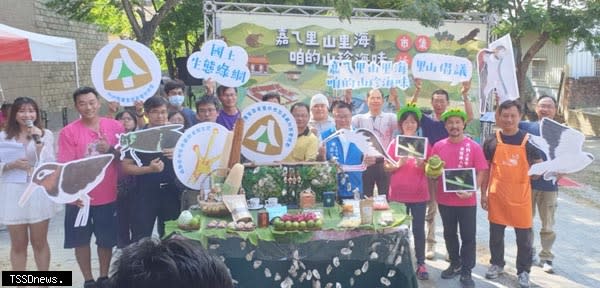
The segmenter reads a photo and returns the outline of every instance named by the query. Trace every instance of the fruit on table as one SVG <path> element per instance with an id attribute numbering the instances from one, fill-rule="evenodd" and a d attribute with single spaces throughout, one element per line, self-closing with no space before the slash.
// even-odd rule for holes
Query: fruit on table
<path id="1" fill-rule="evenodd" d="M 193 218 L 194 220 L 194 217 L 190 211 L 189 210 L 185 210 L 181 212 L 178 218 L 178 224 L 181 225 L 188 225 Z"/>
<path id="2" fill-rule="evenodd" d="M 426 164 L 425 167 L 425 173 L 428 177 L 432 178 L 436 178 L 440 176 L 443 172 L 443 170 L 445 163 L 438 155 L 433 155 L 428 159 Z"/>
<path id="3" fill-rule="evenodd" d="M 273 219 L 273 225 L 276 231 L 281 231 L 287 230 L 290 231 L 299 230 L 316 229 L 320 229 L 323 224 L 322 220 L 318 218 L 317 214 L 310 212 L 306 212 L 299 214 L 286 214 L 282 216 Z"/>

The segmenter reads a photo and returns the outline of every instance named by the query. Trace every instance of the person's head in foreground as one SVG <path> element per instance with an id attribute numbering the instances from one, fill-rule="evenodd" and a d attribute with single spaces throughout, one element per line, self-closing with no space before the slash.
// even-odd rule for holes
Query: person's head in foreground
<path id="1" fill-rule="evenodd" d="M 189 287 L 200 288 L 233 288 L 232 278 L 225 264 L 212 256 L 196 241 L 185 239 L 172 238 L 164 240 L 153 238 L 146 238 L 123 249 L 120 258 L 114 263 L 109 288 L 161 288 L 170 287 L 185 288 Z"/>

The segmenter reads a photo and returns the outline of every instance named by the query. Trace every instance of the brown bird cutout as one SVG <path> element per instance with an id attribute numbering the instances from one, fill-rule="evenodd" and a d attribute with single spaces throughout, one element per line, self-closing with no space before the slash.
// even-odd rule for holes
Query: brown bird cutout
<path id="1" fill-rule="evenodd" d="M 47 162 L 37 167 L 33 173 L 32 180 L 23 194 L 18 203 L 20 207 L 23 207 L 30 197 L 32 193 L 39 189 L 44 191 L 49 198 L 54 202 L 61 204 L 71 203 L 81 199 L 83 204 L 77 216 L 75 223 L 75 227 L 85 226 L 88 221 L 90 200 L 88 193 L 98 185 L 104 178 L 106 170 L 109 165 L 114 158 L 113 154 L 103 154 L 95 156 L 72 161 L 65 163 Z"/>

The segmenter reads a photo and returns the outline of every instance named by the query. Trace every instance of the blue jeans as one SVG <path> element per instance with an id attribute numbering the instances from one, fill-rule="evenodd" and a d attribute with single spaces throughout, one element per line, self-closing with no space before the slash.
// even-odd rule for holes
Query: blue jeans
<path id="1" fill-rule="evenodd" d="M 405 203 L 406 207 L 406 213 L 412 215 L 412 227 L 413 237 L 415 249 L 415 255 L 417 260 L 417 264 L 425 264 L 425 232 L 424 228 L 425 224 L 425 215 L 427 204 L 427 202 L 418 202 L 416 203 Z"/>

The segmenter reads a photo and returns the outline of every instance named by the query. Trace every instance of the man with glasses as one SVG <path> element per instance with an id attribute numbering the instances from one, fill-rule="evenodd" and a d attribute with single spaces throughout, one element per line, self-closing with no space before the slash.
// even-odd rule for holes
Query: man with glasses
<path id="1" fill-rule="evenodd" d="M 210 96 L 204 96 L 196 102 L 196 118 L 198 121 L 198 123 L 207 122 L 216 122 L 218 114 L 217 112 L 218 102 L 217 98 Z"/>
<path id="2" fill-rule="evenodd" d="M 221 85 L 217 88 L 217 92 L 218 98 L 221 103 L 222 108 L 217 117 L 216 123 L 220 124 L 227 128 L 228 130 L 232 130 L 236 121 L 240 116 L 241 112 L 237 107 L 237 88 L 233 87 L 229 87 Z"/>
<path id="3" fill-rule="evenodd" d="M 363 155 L 356 145 L 340 137 L 335 137 L 320 147 L 320 155 L 325 155 L 326 160 L 330 160 L 334 159 L 344 167 L 348 168 L 353 167 L 357 167 L 363 163 Z M 358 170 L 354 171 L 345 171 L 343 167 L 342 170 L 338 175 L 338 199 L 353 199 L 355 194 L 363 196 L 363 181 L 362 176 L 363 172 Z M 340 129 L 346 129 L 351 130 L 352 108 L 350 104 L 339 101 L 333 104 L 333 117 L 336 126 L 322 133 L 321 138 L 325 139 Z M 375 161 L 374 157 L 364 157 L 365 162 L 372 165 Z"/>
<path id="4" fill-rule="evenodd" d="M 384 150 L 386 150 L 393 137 L 395 131 L 397 127 L 396 118 L 396 114 L 384 112 L 382 110 L 384 103 L 383 94 L 380 89 L 371 89 L 366 96 L 366 100 L 369 111 L 366 113 L 353 116 L 351 125 L 355 128 L 364 128 L 370 130 L 379 138 Z M 387 194 L 389 182 L 389 175 L 384 170 L 384 157 L 376 158 L 376 163 L 368 167 L 363 174 L 363 183 L 364 195 L 372 198 L 375 184 L 379 193 L 383 195 Z"/>
<path id="5" fill-rule="evenodd" d="M 176 183 L 176 178 L 173 167 L 173 149 L 169 148 L 157 153 L 136 153 L 143 165 L 138 167 L 131 154 L 127 153 L 122 163 L 122 169 L 125 174 L 136 176 L 136 189 L 134 189 L 132 198 L 137 200 L 132 203 L 131 229 L 134 242 L 146 237 L 151 237 L 156 219 L 158 218 L 157 230 L 161 238 L 165 235 L 164 222 L 178 218 L 180 210 L 180 200 L 181 192 Z M 149 122 L 146 128 L 162 126 L 167 124 L 168 114 L 168 102 L 162 97 L 153 96 L 144 102 L 144 109 Z"/>
<path id="6" fill-rule="evenodd" d="M 533 215 L 535 218 L 536 208 L 539 213 L 542 226 L 540 232 L 540 236 L 541 250 L 539 254 L 539 264 L 536 258 L 535 248 L 532 248 L 532 256 L 534 264 L 538 264 L 542 266 L 543 271 L 547 273 L 553 273 L 553 260 L 554 256 L 551 250 L 556 238 L 556 234 L 553 228 L 555 221 L 555 213 L 557 206 L 558 184 L 551 181 L 544 180 L 543 176 L 531 181 L 532 191 L 532 205 Z M 547 95 L 543 95 L 538 98 L 535 110 L 538 117 L 538 121 L 520 121 L 519 128 L 532 135 L 540 136 L 540 121 L 544 118 L 552 119 L 556 116 L 557 105 L 556 100 L 552 97 Z M 547 160 L 544 153 L 540 153 L 544 161 Z"/>

